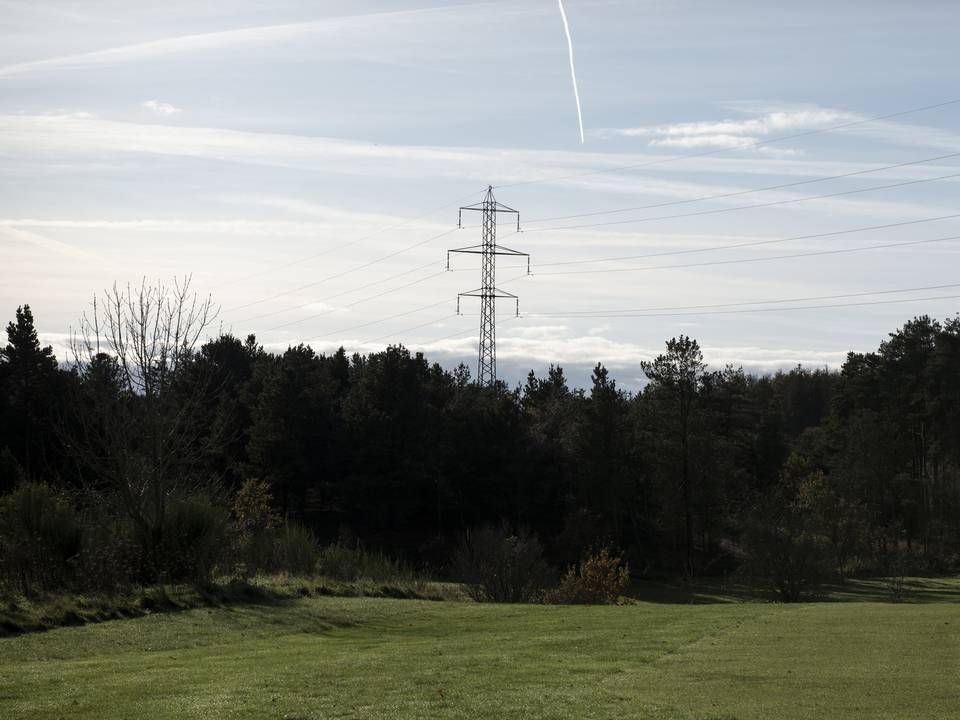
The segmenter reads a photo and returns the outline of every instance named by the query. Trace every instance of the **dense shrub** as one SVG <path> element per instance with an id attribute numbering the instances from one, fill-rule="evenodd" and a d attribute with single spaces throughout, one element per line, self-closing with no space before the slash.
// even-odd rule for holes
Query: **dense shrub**
<path id="1" fill-rule="evenodd" d="M 353 548 L 338 543 L 322 548 L 317 569 L 320 575 L 333 579 L 351 581 L 365 579 L 377 582 L 384 582 L 414 579 L 414 573 L 400 562 L 379 552 L 370 552 L 358 547 Z"/>
<path id="2" fill-rule="evenodd" d="M 485 527 L 474 531 L 467 536 L 454 554 L 452 568 L 455 575 L 466 584 L 472 597 L 478 601 L 519 603 L 535 601 L 552 580 L 553 572 L 544 559 L 541 545 L 535 536 L 523 530 L 513 534 L 508 528 Z"/>
<path id="3" fill-rule="evenodd" d="M 0 493 L 4 493 L 9 491 L 25 480 L 25 474 L 22 468 L 9 448 L 5 447 L 0 451 Z"/>
<path id="4" fill-rule="evenodd" d="M 816 591 L 831 569 L 831 556 L 824 518 L 826 504 L 829 500 L 826 490 L 826 482 L 822 472 L 813 470 L 804 458 L 794 455 L 789 458 L 780 474 L 780 481 L 756 502 L 746 527 L 744 544 L 749 556 L 744 570 L 756 578 L 771 585 L 779 594 L 783 602 L 795 602 Z"/>
<path id="5" fill-rule="evenodd" d="M 116 518 L 95 507 L 81 512 L 81 522 L 83 527 L 81 551 L 76 563 L 82 578 L 82 587 L 90 589 L 112 591 L 126 587 L 141 578 L 145 562 L 143 548 L 131 521 L 126 518 Z"/>
<path id="6" fill-rule="evenodd" d="M 81 528 L 76 512 L 68 501 L 44 483 L 22 482 L 9 494 L 0 499 L 0 570 L 7 583 L 27 593 L 37 590 L 60 589 L 71 577 L 73 567 L 81 549 Z"/>
<path id="7" fill-rule="evenodd" d="M 312 574 L 315 570 L 319 556 L 318 542 L 314 534 L 308 529 L 298 523 L 288 522 L 276 530 L 274 539 L 272 567 L 269 569 L 304 575 Z"/>
<path id="8" fill-rule="evenodd" d="M 244 576 L 251 576 L 260 571 L 269 572 L 276 570 L 276 553 L 277 533 L 276 528 L 257 532 L 241 533 L 236 536 L 235 571 Z"/>
<path id="9" fill-rule="evenodd" d="M 272 573 L 283 572 L 298 575 L 311 575 L 315 573 L 320 554 L 318 542 L 312 531 L 300 524 L 288 521 L 277 527 L 264 528 L 250 532 L 241 532 L 236 535 L 236 569 L 242 575 L 253 575 L 257 573 Z"/>
<path id="10" fill-rule="evenodd" d="M 202 582 L 208 580 L 216 567 L 227 561 L 229 549 L 229 518 L 225 509 L 214 504 L 204 496 L 176 499 L 170 503 L 164 518 L 163 532 L 159 558 L 166 579 Z"/>
<path id="11" fill-rule="evenodd" d="M 547 603 L 564 604 L 596 604 L 615 603 L 623 593 L 629 582 L 629 568 L 623 561 L 622 556 L 611 554 L 607 548 L 603 548 L 598 553 L 590 555 L 577 566 L 570 567 L 556 589 L 547 592 L 544 599 Z"/>

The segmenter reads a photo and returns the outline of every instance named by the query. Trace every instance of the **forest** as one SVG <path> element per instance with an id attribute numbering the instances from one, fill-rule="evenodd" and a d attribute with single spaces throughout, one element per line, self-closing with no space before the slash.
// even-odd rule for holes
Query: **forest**
<path id="1" fill-rule="evenodd" d="M 436 578 L 464 579 L 464 547 L 508 539 L 555 573 L 601 550 L 621 560 L 634 578 L 749 576 L 793 601 L 816 590 L 818 582 L 855 576 L 947 573 L 960 566 L 960 318 L 914 317 L 881 341 L 875 352 L 849 354 L 839 370 L 800 367 L 759 377 L 734 367 L 707 367 L 697 340 L 681 335 L 666 341 L 662 354 L 642 365 L 649 382 L 639 393 L 625 393 L 599 362 L 586 389 L 571 388 L 559 365 L 514 387 L 478 388 L 466 367 L 444 368 L 399 345 L 366 355 L 324 354 L 302 344 L 273 355 L 254 338 L 213 333 L 214 306 L 180 283 L 112 289 L 82 318 L 69 360 L 59 361 L 39 340 L 29 304 L 17 308 L 0 355 L 0 577 L 16 590 L 101 587 L 164 581 L 205 580 L 217 574 L 276 568 L 310 572 L 314 547 L 362 549 Z"/>

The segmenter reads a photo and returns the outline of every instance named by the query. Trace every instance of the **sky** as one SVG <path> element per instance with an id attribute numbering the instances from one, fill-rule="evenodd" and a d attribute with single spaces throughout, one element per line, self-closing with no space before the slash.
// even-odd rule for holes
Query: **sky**
<path id="1" fill-rule="evenodd" d="M 215 0 L 150 3 L 125 0 L 0 0 L 0 318 L 10 320 L 19 304 L 30 303 L 42 338 L 65 360 L 66 340 L 95 293 L 113 285 L 191 275 L 194 288 L 221 306 L 217 329 L 255 337 L 274 352 L 304 342 L 317 349 L 367 352 L 400 343 L 446 366 L 476 365 L 479 301 L 456 296 L 481 284 L 476 256 L 455 256 L 446 272 L 446 249 L 480 243 L 476 212 L 457 229 L 458 207 L 478 202 L 489 184 L 499 201 L 520 211 L 521 232 L 504 216 L 497 234 L 503 245 L 531 254 L 531 274 L 513 258 L 499 259 L 497 285 L 520 296 L 520 318 L 510 300 L 498 303 L 498 374 L 510 384 L 562 364 L 574 385 L 585 385 L 598 361 L 628 390 L 644 384 L 640 363 L 660 353 L 667 338 L 683 333 L 699 340 L 709 367 L 740 366 L 758 374 L 801 365 L 839 367 L 848 351 L 869 351 L 913 315 L 955 316 L 960 305 L 960 202 L 960 87 L 956 80 L 960 5 L 950 0 L 761 2 L 566 0 L 584 127 L 582 144 L 561 12 L 553 0 L 512 0 L 508 2 Z"/>

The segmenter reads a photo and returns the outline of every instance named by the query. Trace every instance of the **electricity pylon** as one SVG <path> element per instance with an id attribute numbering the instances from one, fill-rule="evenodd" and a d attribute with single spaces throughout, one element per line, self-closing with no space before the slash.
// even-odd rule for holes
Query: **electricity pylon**
<path id="1" fill-rule="evenodd" d="M 457 294 L 457 313 L 460 314 L 460 298 L 465 297 L 479 297 L 481 301 L 481 314 L 477 384 L 486 387 L 494 386 L 497 378 L 496 365 L 496 299 L 509 298 L 516 300 L 516 313 L 519 317 L 519 299 L 517 295 L 499 290 L 496 286 L 496 255 L 505 255 L 526 257 L 528 275 L 530 270 L 530 255 L 496 244 L 497 213 L 511 213 L 517 215 L 517 233 L 520 228 L 519 212 L 497 202 L 493 195 L 492 186 L 489 186 L 482 202 L 460 208 L 457 227 L 462 227 L 462 211 L 480 211 L 482 215 L 482 244 L 448 250 L 446 269 L 450 270 L 450 253 L 481 254 L 482 285 L 479 289 Z"/>

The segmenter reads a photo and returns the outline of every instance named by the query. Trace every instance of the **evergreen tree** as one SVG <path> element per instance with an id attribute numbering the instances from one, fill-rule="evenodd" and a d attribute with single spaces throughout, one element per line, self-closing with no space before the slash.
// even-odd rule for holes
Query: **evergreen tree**
<path id="1" fill-rule="evenodd" d="M 683 512 L 685 568 L 688 573 L 693 573 L 693 533 L 692 496 L 690 464 L 690 444 L 691 422 L 706 367 L 697 341 L 683 335 L 666 342 L 666 353 L 659 355 L 653 362 L 644 362 L 642 366 L 647 377 L 666 392 L 673 402 L 680 448 L 680 482 Z"/>
<path id="2" fill-rule="evenodd" d="M 56 443 L 53 432 L 56 419 L 58 366 L 51 346 L 41 347 L 34 323 L 34 319 L 29 304 L 16 309 L 16 319 L 7 325 L 7 345 L 0 350 L 0 377 L 2 381 L 2 398 L 3 436 L 28 477 L 50 470 L 53 448 Z"/>

